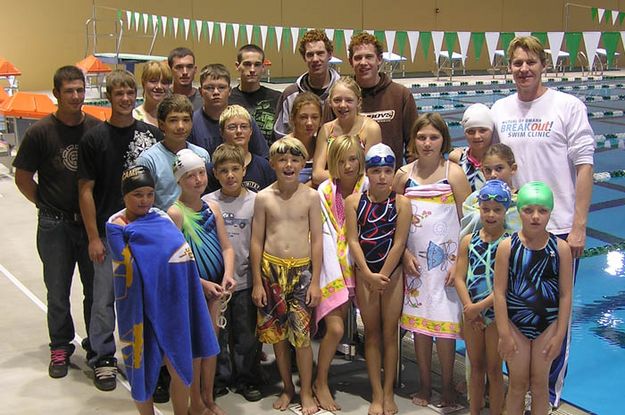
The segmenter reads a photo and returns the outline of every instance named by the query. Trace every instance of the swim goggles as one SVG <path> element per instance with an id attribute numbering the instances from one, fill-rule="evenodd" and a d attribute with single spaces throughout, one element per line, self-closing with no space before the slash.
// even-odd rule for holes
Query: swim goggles
<path id="1" fill-rule="evenodd" d="M 507 196 L 499 194 L 489 194 L 481 193 L 477 196 L 479 201 L 486 201 L 493 200 L 496 202 L 504 204 L 505 203 L 509 202 L 509 198 Z"/>
<path id="2" fill-rule="evenodd" d="M 219 310 L 219 314 L 217 322 L 217 326 L 222 329 L 226 328 L 227 322 L 227 318 L 225 317 L 225 313 L 228 307 L 228 304 L 232 297 L 232 292 L 228 291 L 227 291 L 222 298 L 220 302 Z"/>
<path id="3" fill-rule="evenodd" d="M 284 146 L 286 147 L 281 147 L 276 150 L 277 155 L 278 154 L 286 154 L 288 153 L 295 157 L 304 157 L 304 155 L 300 150 L 295 147 L 288 147 Z"/>
<path id="4" fill-rule="evenodd" d="M 478 201 L 483 202 L 492 200 L 503 205 L 507 210 L 511 203 L 511 192 L 507 184 L 501 180 L 495 179 L 486 182 L 482 188 L 478 191 L 477 196 Z"/>
<path id="5" fill-rule="evenodd" d="M 383 157 L 379 155 L 375 155 L 366 159 L 365 163 L 367 168 L 374 167 L 389 166 L 394 167 L 395 163 L 395 157 L 392 155 L 387 155 Z"/>

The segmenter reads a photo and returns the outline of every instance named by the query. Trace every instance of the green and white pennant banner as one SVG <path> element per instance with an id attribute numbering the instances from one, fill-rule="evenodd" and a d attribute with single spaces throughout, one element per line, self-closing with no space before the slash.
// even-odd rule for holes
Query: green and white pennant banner
<path id="1" fill-rule="evenodd" d="M 188 36 L 190 28 L 190 20 L 185 18 L 184 20 L 183 18 L 183 23 L 185 39 L 186 41 L 188 38 Z"/>
<path id="2" fill-rule="evenodd" d="M 411 61 L 415 62 L 419 41 L 427 59 L 429 47 L 433 46 L 434 57 L 437 61 L 443 49 L 452 55 L 459 48 L 463 63 L 466 64 L 470 44 L 473 43 L 474 58 L 478 61 L 484 45 L 488 49 L 489 62 L 493 64 L 496 53 L 503 53 L 505 62 L 505 50 L 514 36 L 531 35 L 538 37 L 541 42 L 551 50 L 552 61 L 557 62 L 563 50 L 569 53 L 570 64 L 574 65 L 582 38 L 589 67 L 593 66 L 598 49 L 611 66 L 616 56 L 619 42 L 625 46 L 625 31 L 602 32 L 598 31 L 576 32 L 472 32 L 464 31 L 452 32 L 436 31 L 428 32 L 366 29 L 386 46 L 386 50 L 392 52 L 396 49 L 401 54 L 409 54 Z M 129 30 L 142 31 L 147 34 L 150 29 L 155 35 L 160 31 L 162 36 L 171 35 L 177 39 L 179 29 L 184 30 L 184 39 L 189 39 L 189 32 L 197 37 L 197 41 L 201 42 L 203 32 L 210 45 L 217 30 L 223 47 L 227 38 L 233 39 L 235 46 L 255 42 L 261 43 L 264 49 L 275 36 L 275 44 L 278 51 L 285 46 L 285 42 L 291 41 L 292 53 L 296 53 L 299 39 L 307 29 L 302 27 L 288 27 L 207 21 L 199 19 L 193 20 L 185 18 L 164 16 L 129 10 L 118 10 L 118 18 L 126 21 L 124 26 Z M 345 47 L 347 54 L 349 44 L 354 33 L 353 29 L 324 28 L 324 33 L 335 43 L 337 48 Z M 615 26 L 617 19 L 621 24 L 625 18 L 625 12 L 595 8 L 592 15 L 600 21 L 605 17 L 607 22 Z M 228 34 L 232 31 L 233 38 Z M 599 48 L 600 44 L 605 51 Z M 290 36 L 284 32 L 290 32 Z"/>
<path id="3" fill-rule="evenodd" d="M 334 41 L 334 39 L 335 29 L 327 28 L 323 30 L 324 31 L 326 35 L 330 40 L 330 41 Z"/>
<path id="4" fill-rule="evenodd" d="M 265 49 L 268 32 L 268 26 L 266 25 L 260 25 L 260 32 L 261 38 L 262 48 Z"/>
<path id="5" fill-rule="evenodd" d="M 592 31 L 594 32 L 583 32 L 583 36 L 584 42 L 586 49 L 586 55 L 588 58 L 588 66 L 589 70 L 593 70 L 592 69 L 596 55 L 597 49 L 601 36 L 601 32 Z"/>
<path id="6" fill-rule="evenodd" d="M 296 27 L 292 27 L 290 28 L 292 44 L 293 53 L 295 53 L 297 46 L 299 30 L 300 29 Z"/>
<path id="7" fill-rule="evenodd" d="M 224 45 L 225 41 L 226 27 L 226 23 L 222 22 L 218 22 L 220 31 L 222 47 Z"/>
<path id="8" fill-rule="evenodd" d="M 461 31 L 462 32 L 457 32 L 458 38 L 458 42 L 460 47 L 460 51 L 463 67 L 464 67 L 468 53 L 469 45 L 471 37 L 471 32 Z"/>
<path id="9" fill-rule="evenodd" d="M 489 64 L 494 65 L 495 56 L 497 49 L 497 44 L 499 40 L 500 34 L 499 32 L 485 32 L 485 36 L 486 44 L 489 56 Z M 504 53 L 505 55 L 505 50 Z"/>
<path id="10" fill-rule="evenodd" d="M 431 33 L 434 50 L 435 57 L 435 61 L 438 62 L 442 46 L 442 44 L 444 36 L 444 32 L 442 31 L 432 31 Z"/>
<path id="11" fill-rule="evenodd" d="M 343 34 L 344 32 L 344 37 L 346 52 L 347 55 L 349 55 L 349 45 L 351 41 L 353 34 L 354 31 L 351 29 L 344 29 Z"/>
<path id="12" fill-rule="evenodd" d="M 409 42 L 410 52 L 411 61 L 414 62 L 415 60 L 416 54 L 416 50 L 418 45 L 419 35 L 419 31 L 407 31 L 407 37 Z"/>
<path id="13" fill-rule="evenodd" d="M 282 40 L 283 28 L 282 26 L 276 26 L 275 28 L 274 26 L 276 37 L 276 42 L 277 50 L 279 53 L 280 49 Z"/>
<path id="14" fill-rule="evenodd" d="M 240 25 L 236 23 L 234 23 L 232 24 L 234 39 L 234 45 L 236 46 L 238 42 L 239 35 L 240 29 Z"/>

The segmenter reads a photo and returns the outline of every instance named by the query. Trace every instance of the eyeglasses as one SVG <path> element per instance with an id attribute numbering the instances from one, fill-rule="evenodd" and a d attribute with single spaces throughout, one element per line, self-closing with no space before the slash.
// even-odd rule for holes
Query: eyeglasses
<path id="1" fill-rule="evenodd" d="M 366 164 L 369 165 L 383 165 L 381 164 L 387 165 L 394 164 L 395 162 L 395 157 L 392 155 L 387 155 L 383 157 L 378 155 L 376 155 L 366 159 Z"/>
<path id="2" fill-rule="evenodd" d="M 504 195 L 498 194 L 483 194 L 481 193 L 477 196 L 479 201 L 485 201 L 494 200 L 495 202 L 502 203 L 507 203 L 510 201 L 509 197 Z"/>
<path id="3" fill-rule="evenodd" d="M 229 132 L 235 132 L 239 129 L 242 131 L 247 131 L 251 128 L 250 124 L 230 124 L 224 127 Z"/>
<path id="4" fill-rule="evenodd" d="M 201 87 L 203 88 L 202 89 L 208 92 L 210 92 L 216 90 L 220 93 L 222 93 L 226 91 L 229 87 L 224 85 L 205 85 Z"/>

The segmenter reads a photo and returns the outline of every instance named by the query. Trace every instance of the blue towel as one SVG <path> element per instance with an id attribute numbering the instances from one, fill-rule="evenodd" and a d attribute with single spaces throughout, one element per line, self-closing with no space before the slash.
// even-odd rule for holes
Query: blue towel
<path id="1" fill-rule="evenodd" d="M 151 209 L 148 214 L 124 226 L 111 223 L 121 212 L 112 216 L 106 225 L 107 237 L 113 261 L 114 285 L 118 324 L 123 357 L 134 401 L 144 401 L 150 398 L 155 389 L 160 368 L 165 355 L 186 385 L 190 385 L 193 378 L 192 359 L 212 356 L 220 352 L 203 293 L 194 257 L 182 234 L 165 213 L 157 209 Z"/>

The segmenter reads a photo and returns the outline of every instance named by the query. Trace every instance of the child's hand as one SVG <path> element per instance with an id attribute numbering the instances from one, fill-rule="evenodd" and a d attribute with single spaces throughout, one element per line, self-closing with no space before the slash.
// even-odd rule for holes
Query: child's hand
<path id="1" fill-rule="evenodd" d="M 454 286 L 455 280 L 454 276 L 455 276 L 456 263 L 454 262 L 451 268 L 447 274 L 445 281 L 445 285 L 448 286 Z"/>
<path id="2" fill-rule="evenodd" d="M 224 276 L 221 286 L 223 290 L 229 292 L 233 292 L 237 284 L 233 277 L 231 276 Z"/>
<path id="3" fill-rule="evenodd" d="M 307 291 L 306 298 L 306 303 L 308 307 L 312 308 L 316 307 L 319 303 L 321 298 L 321 291 L 318 284 L 315 284 L 311 283 Z"/>
<path id="4" fill-rule="evenodd" d="M 257 307 L 261 308 L 266 306 L 267 304 L 267 296 L 264 287 L 261 285 L 257 286 L 254 286 L 252 292 L 252 298 L 253 302 Z"/>
<path id="5" fill-rule="evenodd" d="M 557 335 L 553 335 L 549 340 L 542 351 L 543 356 L 544 356 L 546 361 L 550 361 L 556 358 L 560 353 L 563 341 L 563 337 Z"/>
<path id="6" fill-rule="evenodd" d="M 221 297 L 224 292 L 221 286 L 215 283 L 202 279 L 201 281 L 204 294 L 208 299 L 213 300 L 221 298 Z"/>
<path id="7" fill-rule="evenodd" d="M 372 290 L 382 291 L 386 288 L 390 281 L 390 278 L 383 274 L 379 273 L 372 273 L 366 276 L 365 278 L 369 285 Z"/>
<path id="8" fill-rule="evenodd" d="M 404 273 L 409 275 L 420 276 L 421 272 L 421 267 L 415 255 L 414 255 L 407 249 L 405 249 L 402 259 L 402 264 Z"/>
<path id="9" fill-rule="evenodd" d="M 505 360 L 510 360 L 518 353 L 518 349 L 516 343 L 513 338 L 509 334 L 509 336 L 499 338 L 498 346 L 498 350 L 501 357 Z"/>
<path id="10" fill-rule="evenodd" d="M 463 307 L 463 311 L 465 320 L 467 320 L 471 321 L 476 319 L 480 314 L 481 310 L 479 306 L 473 303 L 466 305 Z"/>
<path id="11" fill-rule="evenodd" d="M 486 327 L 483 320 L 481 316 L 469 322 L 473 330 L 477 333 L 479 333 L 483 331 Z"/>

